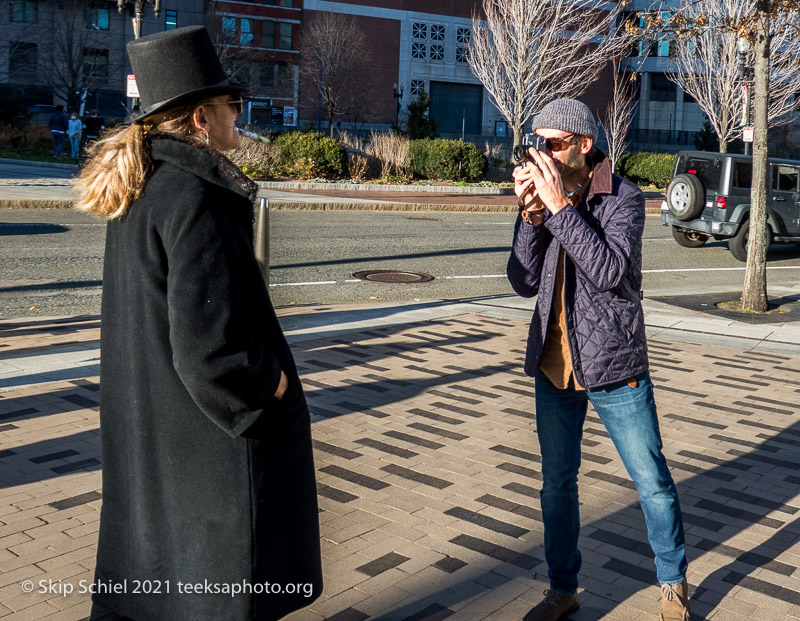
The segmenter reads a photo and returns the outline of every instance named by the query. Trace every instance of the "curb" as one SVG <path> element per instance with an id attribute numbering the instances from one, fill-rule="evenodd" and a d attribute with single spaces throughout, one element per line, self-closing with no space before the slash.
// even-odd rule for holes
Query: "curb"
<path id="1" fill-rule="evenodd" d="M 351 183 L 286 182 L 285 182 L 257 181 L 258 185 L 262 189 L 278 190 L 283 189 L 308 190 L 363 191 L 378 192 L 416 192 L 474 194 L 495 195 L 514 195 L 514 188 L 503 188 L 492 186 L 426 185 L 417 185 L 413 184 L 403 185 Z"/>
<path id="2" fill-rule="evenodd" d="M 421 203 L 365 202 L 352 203 L 342 202 L 297 202 L 276 200 L 272 199 L 268 202 L 270 211 L 375 211 L 398 212 L 428 212 L 497 213 L 515 213 L 519 209 L 515 206 L 495 205 L 425 204 Z M 75 201 L 59 200 L 50 200 L 0 199 L 0 209 L 75 209 Z M 645 213 L 649 215 L 656 215 L 661 213 L 660 208 L 646 208 Z"/>
<path id="3" fill-rule="evenodd" d="M 35 160 L 20 160 L 8 158 L 0 158 L 0 163 L 37 167 L 76 170 L 80 168 L 78 164 L 70 164 L 55 162 L 43 162 Z"/>

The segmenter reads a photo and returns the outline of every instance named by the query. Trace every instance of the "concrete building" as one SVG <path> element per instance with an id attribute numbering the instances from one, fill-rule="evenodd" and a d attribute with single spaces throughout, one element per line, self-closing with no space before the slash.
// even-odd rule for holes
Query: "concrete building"
<path id="1" fill-rule="evenodd" d="M 371 98 L 370 115 L 365 119 L 354 119 L 342 115 L 343 128 L 387 127 L 404 118 L 408 103 L 417 97 L 422 88 L 432 97 L 430 113 L 436 120 L 439 134 L 445 137 L 462 137 L 479 143 L 487 139 L 497 142 L 509 142 L 510 128 L 491 102 L 489 95 L 470 69 L 464 53 L 472 32 L 472 15 L 483 3 L 479 0 L 304 0 L 304 19 L 311 19 L 314 12 L 336 12 L 351 16 L 362 26 L 372 53 L 373 62 L 365 78 L 369 83 L 368 91 Z M 301 121 L 325 127 L 325 121 L 319 122 L 318 104 L 313 87 L 301 84 Z M 610 94 L 610 84 L 598 80 L 580 97 L 602 115 Z"/>
<path id="2" fill-rule="evenodd" d="M 675 41 L 639 41 L 631 50 L 631 56 L 627 60 L 626 70 L 638 73 L 638 103 L 632 127 L 631 150 L 642 151 L 675 151 L 694 147 L 693 137 L 701 129 L 705 117 L 699 106 L 692 97 L 667 78 L 666 74 L 675 70 L 675 63 L 670 57 Z M 632 0 L 626 8 L 626 15 L 649 10 L 653 4 L 648 0 Z"/>
<path id="3" fill-rule="evenodd" d="M 62 104 L 77 111 L 95 109 L 106 118 L 123 118 L 130 103 L 126 96 L 126 82 L 130 69 L 125 52 L 125 44 L 134 38 L 131 21 L 132 9 L 128 8 L 124 14 L 119 14 L 116 0 L 6 0 L 0 4 L 0 97 L 8 97 L 15 94 L 29 106 Z M 142 26 L 142 36 L 176 27 L 204 23 L 204 0 L 161 0 L 160 16 L 156 18 L 151 6 L 147 5 Z"/>

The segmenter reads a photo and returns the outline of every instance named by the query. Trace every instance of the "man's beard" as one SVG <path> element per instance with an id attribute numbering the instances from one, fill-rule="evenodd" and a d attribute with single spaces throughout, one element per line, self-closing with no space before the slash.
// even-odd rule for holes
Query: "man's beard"
<path id="1" fill-rule="evenodd" d="M 586 159 L 578 153 L 576 153 L 571 156 L 566 161 L 556 160 L 556 165 L 563 182 L 578 181 L 582 181 L 583 173 L 586 162 Z"/>

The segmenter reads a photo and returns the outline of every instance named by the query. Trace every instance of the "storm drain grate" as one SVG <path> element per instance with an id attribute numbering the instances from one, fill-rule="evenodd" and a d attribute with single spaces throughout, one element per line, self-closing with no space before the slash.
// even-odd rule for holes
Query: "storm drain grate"
<path id="1" fill-rule="evenodd" d="M 387 270 L 371 270 L 367 271 L 362 271 L 351 274 L 355 278 L 375 282 L 403 284 L 426 282 L 432 281 L 434 278 L 431 274 L 405 271 Z"/>

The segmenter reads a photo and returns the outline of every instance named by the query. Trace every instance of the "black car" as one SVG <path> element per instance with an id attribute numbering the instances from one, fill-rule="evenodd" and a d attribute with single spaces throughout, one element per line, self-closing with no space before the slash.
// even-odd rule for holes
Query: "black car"
<path id="1" fill-rule="evenodd" d="M 727 239 L 729 248 L 734 257 L 746 262 L 749 231 L 752 171 L 752 156 L 694 151 L 682 151 L 678 155 L 672 181 L 669 185 L 661 209 L 662 224 L 672 227 L 673 236 L 679 245 L 689 248 L 700 247 L 710 239 L 721 240 Z M 770 242 L 800 243 L 800 161 L 770 158 L 768 176 L 767 216 Z"/>

